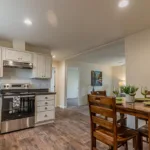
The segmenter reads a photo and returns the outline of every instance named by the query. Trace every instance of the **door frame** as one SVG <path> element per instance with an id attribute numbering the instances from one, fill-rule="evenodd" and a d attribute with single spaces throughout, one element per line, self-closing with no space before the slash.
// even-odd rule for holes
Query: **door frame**
<path id="1" fill-rule="evenodd" d="M 52 67 L 52 73 L 53 73 L 53 68 L 54 70 L 54 91 L 52 92 L 56 92 L 56 67 Z M 50 89 L 51 87 L 51 82 L 50 84 Z M 51 79 L 52 81 L 52 76 Z M 51 75 L 52 75 L 52 74 L 51 74 Z"/>
<path id="2" fill-rule="evenodd" d="M 78 102 L 78 107 L 80 105 L 79 100 L 80 102 L 80 72 L 79 67 L 73 66 L 66 66 L 66 74 L 65 72 L 66 76 L 66 83 L 65 81 L 66 85 L 66 89 L 65 92 L 66 90 L 65 95 L 65 106 L 67 109 L 67 96 L 68 82 L 68 69 L 71 68 L 77 68 L 78 74 L 78 98 L 77 96 Z"/>

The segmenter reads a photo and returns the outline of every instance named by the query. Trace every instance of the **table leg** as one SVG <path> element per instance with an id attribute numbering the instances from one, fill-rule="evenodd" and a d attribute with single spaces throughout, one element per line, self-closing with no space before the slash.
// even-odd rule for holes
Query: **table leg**
<path id="1" fill-rule="evenodd" d="M 126 120 L 123 118 L 125 118 L 125 114 L 121 113 L 120 114 L 120 119 L 124 120 L 121 122 L 122 127 L 123 126 L 126 126 Z"/>
<path id="2" fill-rule="evenodd" d="M 148 115 L 148 132 L 149 130 L 148 135 L 150 141 L 150 114 L 150 112 Z M 149 150 L 150 150 L 150 142 L 149 143 Z"/>

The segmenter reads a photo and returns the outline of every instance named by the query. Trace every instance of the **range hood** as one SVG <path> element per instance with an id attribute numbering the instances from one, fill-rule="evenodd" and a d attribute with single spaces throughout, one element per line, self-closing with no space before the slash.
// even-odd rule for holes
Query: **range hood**
<path id="1" fill-rule="evenodd" d="M 26 69 L 32 69 L 33 68 L 33 64 L 31 63 L 20 62 L 9 60 L 4 60 L 3 63 L 3 67 L 11 68 L 15 68 Z"/>

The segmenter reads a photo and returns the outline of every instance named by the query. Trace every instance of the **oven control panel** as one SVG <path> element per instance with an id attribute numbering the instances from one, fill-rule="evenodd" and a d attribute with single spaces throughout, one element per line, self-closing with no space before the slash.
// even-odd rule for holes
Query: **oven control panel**
<path id="1" fill-rule="evenodd" d="M 25 83 L 23 84 L 2 84 L 0 85 L 1 89 L 27 89 L 31 88 L 31 84 Z"/>

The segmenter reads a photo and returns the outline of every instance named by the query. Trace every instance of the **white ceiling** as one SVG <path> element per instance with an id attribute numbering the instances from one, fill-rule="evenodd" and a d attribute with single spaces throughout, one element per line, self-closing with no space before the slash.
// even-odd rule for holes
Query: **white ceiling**
<path id="1" fill-rule="evenodd" d="M 126 8 L 118 8 L 118 0 L 0 0 L 0 38 L 5 39 L 19 39 L 24 40 L 29 43 L 38 45 L 48 47 L 52 49 L 52 53 L 55 54 L 57 59 L 60 60 L 71 56 L 78 53 L 102 44 L 124 37 L 129 34 L 142 30 L 150 26 L 150 0 L 130 0 L 130 5 Z M 23 22 L 25 18 L 32 19 L 33 25 L 29 27 L 24 24 Z"/>
<path id="2" fill-rule="evenodd" d="M 99 48 L 93 49 L 93 51 L 79 55 L 68 60 L 75 61 L 90 63 L 104 65 L 113 66 L 117 66 L 124 65 L 125 63 L 125 49 L 124 40 L 123 40 L 116 42 Z"/>

